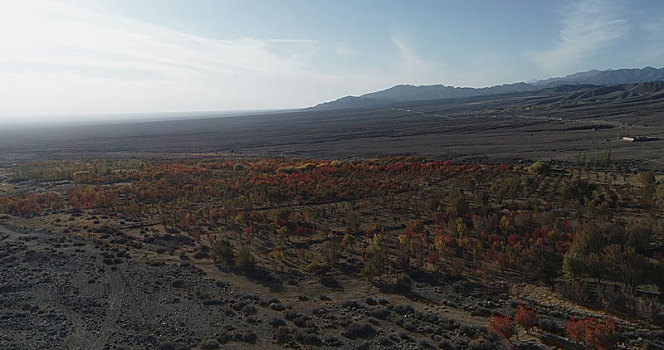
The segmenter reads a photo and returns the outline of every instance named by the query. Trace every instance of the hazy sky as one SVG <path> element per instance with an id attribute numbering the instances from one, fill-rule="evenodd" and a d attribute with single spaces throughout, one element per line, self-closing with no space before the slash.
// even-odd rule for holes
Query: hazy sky
<path id="1" fill-rule="evenodd" d="M 304 107 L 348 95 L 357 95 L 401 84 L 437 84 L 478 87 L 557 76 L 590 69 L 664 67 L 664 1 L 566 1 L 376 1 L 304 0 L 300 1 L 146 0 L 80 0 L 62 1 L 0 0 L 0 121 L 38 120 L 31 116 L 206 110 L 274 109 Z"/>

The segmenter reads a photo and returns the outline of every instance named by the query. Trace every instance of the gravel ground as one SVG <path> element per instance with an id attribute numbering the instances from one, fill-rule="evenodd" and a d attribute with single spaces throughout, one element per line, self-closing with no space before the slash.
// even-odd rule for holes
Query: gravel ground
<path id="1" fill-rule="evenodd" d="M 491 349 L 503 347 L 486 334 L 486 327 L 460 322 L 450 316 L 424 309 L 422 305 L 394 302 L 395 298 L 369 297 L 352 300 L 333 299 L 326 295 L 259 295 L 234 292 L 227 282 L 207 278 L 201 270 L 189 263 L 168 264 L 143 261 L 130 257 L 123 248 L 57 233 L 34 231 L 0 225 L 0 349 L 202 349 L 259 347 L 264 348 L 332 348 L 398 349 L 459 348 Z"/>

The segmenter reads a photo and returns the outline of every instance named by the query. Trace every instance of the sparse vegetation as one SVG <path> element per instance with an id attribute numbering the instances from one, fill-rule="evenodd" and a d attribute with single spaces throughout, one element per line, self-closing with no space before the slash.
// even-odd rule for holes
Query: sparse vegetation
<path id="1" fill-rule="evenodd" d="M 381 159 L 340 162 L 279 159 L 243 159 L 197 160 L 133 164 L 127 169 L 118 168 L 122 162 L 113 163 L 113 171 L 76 170 L 67 184 L 56 191 L 18 192 L 0 196 L 0 212 L 28 224 L 70 217 L 67 232 L 83 232 L 100 238 L 120 231 L 120 220 L 155 227 L 149 231 L 137 231 L 117 242 L 151 242 L 167 239 L 183 243 L 161 250 L 159 254 L 179 253 L 182 258 L 213 259 L 225 273 L 252 272 L 244 274 L 275 283 L 288 274 L 320 280 L 336 287 L 335 276 L 355 277 L 378 287 L 409 295 L 423 292 L 409 276 L 428 276 L 426 281 L 467 276 L 483 283 L 540 283 L 568 300 L 607 311 L 617 316 L 638 316 L 660 325 L 661 302 L 642 293 L 642 288 L 659 292 L 664 285 L 664 251 L 659 190 L 664 187 L 652 173 L 641 173 L 627 182 L 611 170 L 598 175 L 597 170 L 557 167 L 539 161 L 530 166 L 457 164 L 447 161 L 427 161 L 420 158 L 397 157 Z M 512 342 L 520 328 L 531 337 L 550 331 L 538 327 L 540 320 L 534 309 L 521 304 L 514 311 L 488 319 L 489 331 Z M 600 348 L 618 341 L 615 335 L 616 321 L 590 321 L 567 324 L 570 336 L 586 346 Z M 38 180 L 46 175 L 34 170 L 21 172 Z M 472 312 L 488 317 L 492 312 L 480 307 Z M 86 218 L 95 216 L 97 223 L 88 229 Z M 56 163 L 49 163 L 46 168 L 58 168 Z M 648 216 L 637 214 L 646 207 Z"/>

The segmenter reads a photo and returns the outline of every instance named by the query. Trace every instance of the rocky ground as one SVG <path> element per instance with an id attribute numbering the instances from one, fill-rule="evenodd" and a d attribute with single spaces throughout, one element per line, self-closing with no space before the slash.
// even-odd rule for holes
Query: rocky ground
<path id="1" fill-rule="evenodd" d="M 0 349 L 118 349 L 143 348 L 178 349 L 199 348 L 203 349 L 261 347 L 324 348 L 462 348 L 491 349 L 504 346 L 487 334 L 485 320 L 480 315 L 500 306 L 497 293 L 495 303 L 485 303 L 477 316 L 462 317 L 456 312 L 459 300 L 449 299 L 439 303 L 412 302 L 400 295 L 378 292 L 367 287 L 366 291 L 311 285 L 291 286 L 282 292 L 271 292 L 258 284 L 253 285 L 247 277 L 230 274 L 226 281 L 218 275 L 210 277 L 204 270 L 187 261 L 176 262 L 150 261 L 130 256 L 125 248 L 52 232 L 35 231 L 0 225 Z M 474 285 L 464 282 L 450 285 L 470 289 L 466 305 L 479 302 L 479 298 L 473 298 Z M 411 293 L 442 293 L 432 288 L 419 288 L 417 282 L 408 280 Z"/>
<path id="2" fill-rule="evenodd" d="M 297 278 L 286 273 L 267 282 L 259 269 L 253 272 L 225 271 L 204 257 L 139 254 L 128 245 L 114 244 L 104 240 L 48 231 L 39 231 L 0 224 L 0 349 L 205 349 L 274 348 L 435 349 L 495 349 L 512 347 L 519 349 L 572 348 L 578 347 L 565 338 L 565 320 L 573 315 L 604 315 L 563 300 L 549 289 L 525 284 L 510 285 L 496 280 L 490 284 L 462 277 L 441 277 L 413 274 L 394 280 L 365 281 L 342 276 L 327 276 L 315 279 Z M 488 318 L 497 313 L 512 314 L 519 302 L 526 302 L 535 307 L 539 317 L 536 330 L 526 335 L 522 330 L 514 346 L 487 333 Z M 664 332 L 641 322 L 622 319 L 619 324 L 622 331 L 620 348 L 657 349 L 664 345 Z"/>

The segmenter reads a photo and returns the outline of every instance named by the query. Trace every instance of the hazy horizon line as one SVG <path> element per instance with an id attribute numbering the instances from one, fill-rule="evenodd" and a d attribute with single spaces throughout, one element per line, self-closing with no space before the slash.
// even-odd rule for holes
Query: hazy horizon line
<path id="1" fill-rule="evenodd" d="M 238 117 L 300 110 L 305 108 L 279 109 L 257 109 L 235 110 L 201 110 L 179 111 L 143 112 L 109 113 L 63 114 L 21 116 L 0 116 L 0 118 L 19 118 L 14 120 L 0 119 L 0 125 L 7 127 L 26 128 L 56 126 L 98 125 L 109 124 L 118 124 L 130 122 L 148 122 L 193 119 L 201 119 L 219 117 Z M 84 119 L 93 117 L 97 119 Z"/>

